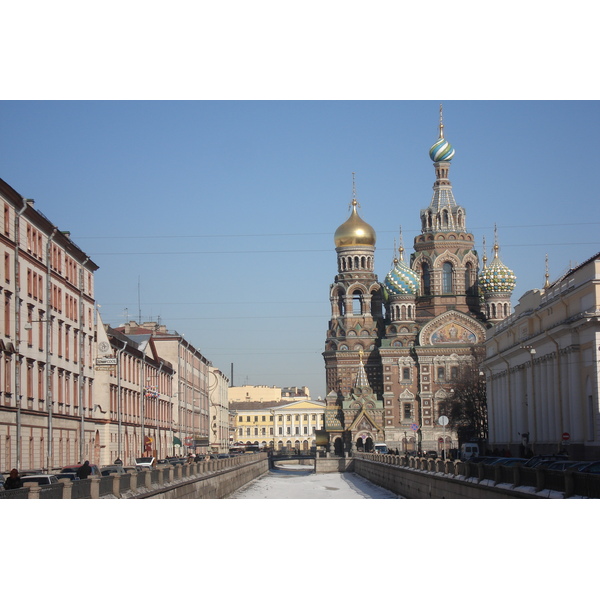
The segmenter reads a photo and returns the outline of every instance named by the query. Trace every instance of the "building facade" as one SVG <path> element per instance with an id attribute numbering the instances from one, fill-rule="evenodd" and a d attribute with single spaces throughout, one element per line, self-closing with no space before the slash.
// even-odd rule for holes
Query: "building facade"
<path id="1" fill-rule="evenodd" d="M 310 392 L 307 387 L 287 387 L 283 388 L 275 386 L 269 386 L 259 385 L 257 386 L 245 385 L 243 386 L 230 386 L 228 390 L 229 402 L 274 402 L 283 399 L 293 400 L 296 399 L 310 399 Z"/>
<path id="2" fill-rule="evenodd" d="M 497 258 L 479 274 L 479 260 L 473 235 L 466 228 L 466 210 L 456 202 L 449 176 L 454 150 L 444 136 L 442 117 L 440 110 L 439 138 L 429 151 L 435 173 L 432 198 L 428 207 L 420 211 L 421 233 L 415 237 L 410 263 L 405 263 L 402 239 L 392 267 L 381 283 L 376 276 L 374 261 L 376 233 L 358 214 L 358 203 L 354 189 L 350 218 L 337 229 L 334 236 L 338 273 L 330 289 L 331 314 L 324 352 L 327 386 L 325 430 L 330 450 L 339 453 L 371 448 L 375 441 L 384 440 L 390 448 L 402 451 L 448 450 L 457 444 L 457 435 L 440 423 L 452 390 L 452 384 L 463 368 L 476 364 L 482 358 L 486 332 L 491 323 L 487 315 L 488 308 L 510 312 L 510 294 L 514 288 L 514 276 Z M 497 271 L 512 277 L 504 292 L 495 290 Z"/>
<path id="3" fill-rule="evenodd" d="M 209 454 L 210 434 L 209 373 L 210 363 L 202 353 L 176 332 L 168 332 L 166 326 L 153 322 L 138 324 L 133 320 L 121 327 L 115 329 L 133 340 L 149 335 L 158 355 L 167 363 L 173 365 L 174 370 L 172 399 L 173 403 L 173 426 L 174 436 L 182 442 L 182 453 Z M 155 386 L 155 382 L 151 378 L 145 384 L 150 387 Z"/>
<path id="4" fill-rule="evenodd" d="M 308 399 L 291 402 L 284 400 L 257 403 L 251 401 L 230 403 L 230 410 L 235 416 L 235 436 L 234 443 L 239 444 L 249 444 L 272 448 L 278 451 L 284 450 L 293 451 L 298 450 L 308 452 L 316 445 L 316 431 L 323 429 L 323 419 L 325 403 Z"/>
<path id="5" fill-rule="evenodd" d="M 486 356 L 483 366 L 486 375 L 490 445 L 510 449 L 513 455 L 567 451 L 571 458 L 600 460 L 599 366 L 600 362 L 600 253 L 596 255 L 568 272 L 553 284 L 547 283 L 544 288 L 531 290 L 522 296 L 513 314 L 498 322 L 488 333 L 486 344 Z"/>
<path id="6" fill-rule="evenodd" d="M 119 458 L 126 465 L 133 465 L 138 457 L 153 456 L 159 459 L 177 453 L 173 443 L 176 439 L 173 403 L 173 384 L 174 370 L 172 365 L 159 356 L 151 335 L 137 336 L 133 339 L 108 326 L 103 326 L 98 316 L 97 353 L 95 363 L 95 383 L 97 403 L 95 407 L 98 423 L 93 450 L 90 460 L 99 465 L 111 464 Z"/>
<path id="7" fill-rule="evenodd" d="M 210 366 L 209 373 L 210 433 L 210 448 L 211 452 L 222 453 L 226 453 L 234 440 L 233 431 L 230 424 L 229 404 L 228 391 L 229 380 L 220 370 Z"/>
<path id="8" fill-rule="evenodd" d="M 98 267 L 70 238 L 69 232 L 62 232 L 34 207 L 34 201 L 25 199 L 5 182 L 0 179 L 0 247 L 2 252 L 0 282 L 0 292 L 3 304 L 3 318 L 0 325 L 0 470 L 49 468 L 78 461 L 88 456 L 94 443 L 96 430 L 94 400 L 93 344 L 95 331 L 94 314 L 94 274 Z"/>

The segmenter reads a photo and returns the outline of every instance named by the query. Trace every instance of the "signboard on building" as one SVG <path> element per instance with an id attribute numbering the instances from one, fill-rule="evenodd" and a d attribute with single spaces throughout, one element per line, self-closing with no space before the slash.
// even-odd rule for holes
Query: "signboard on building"
<path id="1" fill-rule="evenodd" d="M 101 356 L 96 358 L 96 366 L 116 366 L 117 364 L 117 358 L 113 356 Z"/>

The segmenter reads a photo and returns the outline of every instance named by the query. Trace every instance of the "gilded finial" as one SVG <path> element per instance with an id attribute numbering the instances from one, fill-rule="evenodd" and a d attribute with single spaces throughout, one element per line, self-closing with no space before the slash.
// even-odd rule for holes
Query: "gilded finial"
<path id="1" fill-rule="evenodd" d="M 404 248 L 403 243 L 402 228 L 401 226 L 399 232 L 400 236 L 399 257 L 402 262 L 404 261 Z"/>
<path id="2" fill-rule="evenodd" d="M 545 280 L 544 289 L 546 289 L 550 287 L 549 278 L 549 267 L 548 254 L 546 254 L 545 257 Z"/>
<path id="3" fill-rule="evenodd" d="M 497 226 L 498 225 L 494 224 L 494 244 L 493 248 L 494 252 L 494 258 L 498 258 L 498 252 L 499 248 L 497 234 Z"/>
<path id="4" fill-rule="evenodd" d="M 360 207 L 360 205 L 357 200 L 356 195 L 355 173 L 356 172 L 352 172 L 352 200 L 349 206 L 350 211 L 352 208 L 357 206 Z"/>
<path id="5" fill-rule="evenodd" d="M 439 109 L 440 115 L 439 133 L 439 137 L 441 140 L 444 136 L 443 135 L 443 126 L 444 128 L 443 121 L 443 106 L 444 105 L 440 104 L 440 111 Z"/>
<path id="6" fill-rule="evenodd" d="M 483 238 L 483 256 L 482 260 L 484 267 L 485 268 L 487 261 L 486 248 L 486 244 L 485 235 Z"/>

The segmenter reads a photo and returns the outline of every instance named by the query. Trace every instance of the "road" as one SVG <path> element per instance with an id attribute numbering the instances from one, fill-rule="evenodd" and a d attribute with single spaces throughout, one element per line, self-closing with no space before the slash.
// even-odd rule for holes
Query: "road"
<path id="1" fill-rule="evenodd" d="M 353 473 L 316 474 L 307 468 L 289 466 L 285 468 L 273 469 L 269 473 L 239 489 L 228 499 L 395 499 L 402 498 L 389 491 L 375 485 L 363 478 Z"/>

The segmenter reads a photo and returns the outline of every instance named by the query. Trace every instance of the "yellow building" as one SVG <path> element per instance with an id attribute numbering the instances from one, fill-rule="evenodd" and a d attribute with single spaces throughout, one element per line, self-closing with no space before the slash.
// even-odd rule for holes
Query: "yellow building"
<path id="1" fill-rule="evenodd" d="M 308 399 L 292 402 L 287 400 L 257 403 L 251 401 L 230 403 L 230 409 L 235 415 L 235 443 L 258 445 L 262 447 L 269 447 L 279 450 L 283 449 L 309 451 L 311 447 L 315 445 L 315 431 L 322 428 L 325 403 Z"/>

